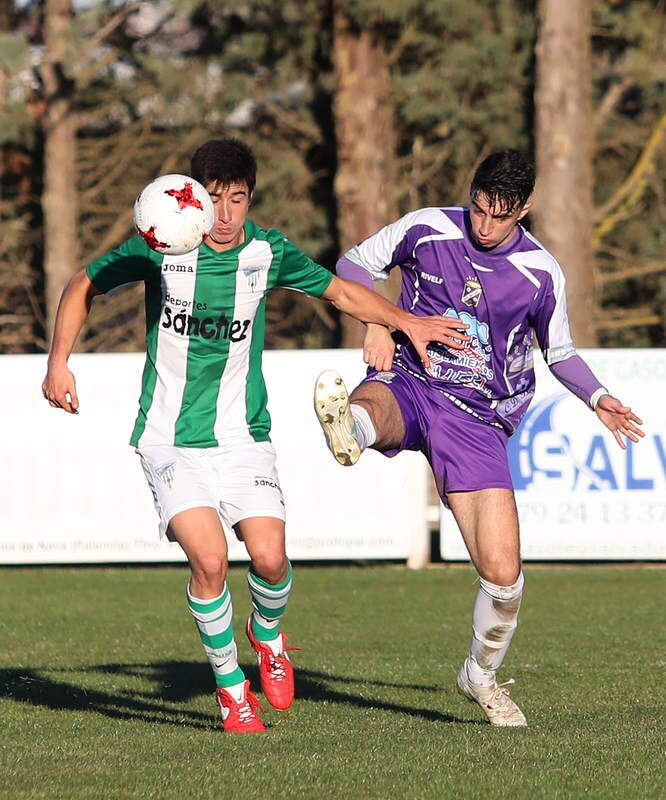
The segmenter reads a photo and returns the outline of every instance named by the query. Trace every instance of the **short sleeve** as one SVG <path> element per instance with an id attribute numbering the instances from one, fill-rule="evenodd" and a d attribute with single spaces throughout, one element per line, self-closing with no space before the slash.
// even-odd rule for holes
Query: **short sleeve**
<path id="1" fill-rule="evenodd" d="M 308 257 L 288 239 L 284 236 L 277 285 L 297 290 L 312 296 L 319 297 L 324 293 L 332 281 L 333 273 Z"/>
<path id="2" fill-rule="evenodd" d="M 122 285 L 144 280 L 152 273 L 159 269 L 163 256 L 150 249 L 141 237 L 137 236 L 130 239 L 115 249 L 107 252 L 87 265 L 86 272 L 94 286 L 102 293 L 106 293 L 115 288 Z"/>

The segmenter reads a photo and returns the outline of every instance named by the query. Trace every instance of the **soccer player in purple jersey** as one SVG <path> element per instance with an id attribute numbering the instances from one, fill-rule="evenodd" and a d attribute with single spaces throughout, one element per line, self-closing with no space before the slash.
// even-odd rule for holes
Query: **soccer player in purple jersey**
<path id="1" fill-rule="evenodd" d="M 479 166 L 470 185 L 470 207 L 424 208 L 407 214 L 351 249 L 336 263 L 337 274 L 372 288 L 374 281 L 386 280 L 391 269 L 399 266 L 403 277 L 398 306 L 417 315 L 439 314 L 464 320 L 470 339 L 461 350 L 433 343 L 427 348 L 431 364 L 426 368 L 408 340 L 382 326 L 368 325 L 364 345 L 364 358 L 369 367 L 367 376 L 349 397 L 342 378 L 332 370 L 320 374 L 315 387 L 315 409 L 329 446 L 339 464 L 353 465 L 368 446 L 391 458 L 403 450 L 421 450 L 429 461 L 441 499 L 455 517 L 481 582 L 473 609 L 471 647 L 456 681 L 461 694 L 480 705 L 492 726 L 526 726 L 525 716 L 496 677 L 516 628 L 523 589 L 518 518 L 506 450 L 508 437 L 515 431 L 534 394 L 533 341 L 535 335 L 549 369 L 562 384 L 592 408 L 623 449 L 625 437 L 636 443 L 642 435 L 640 419 L 604 388 L 575 350 L 568 322 L 563 271 L 553 257 L 519 222 L 528 212 L 535 179 L 533 165 L 515 149 L 489 155 Z"/>

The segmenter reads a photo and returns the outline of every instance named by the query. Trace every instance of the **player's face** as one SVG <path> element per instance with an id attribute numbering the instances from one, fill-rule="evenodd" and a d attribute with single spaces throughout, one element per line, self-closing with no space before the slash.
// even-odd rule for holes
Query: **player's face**
<path id="1" fill-rule="evenodd" d="M 508 210 L 496 204 L 491 205 L 486 195 L 482 193 L 478 193 L 472 198 L 470 206 L 470 219 L 473 239 L 481 248 L 490 250 L 504 243 L 508 243 L 515 233 L 517 224 L 528 212 L 531 206 L 529 202 L 518 209 Z"/>
<path id="2" fill-rule="evenodd" d="M 244 231 L 243 227 L 248 213 L 251 197 L 248 187 L 245 183 L 234 183 L 227 186 L 223 186 L 216 182 L 212 182 L 205 186 L 213 201 L 215 212 L 215 219 L 213 227 L 205 240 L 210 247 L 219 252 L 234 248 L 244 241 Z"/>

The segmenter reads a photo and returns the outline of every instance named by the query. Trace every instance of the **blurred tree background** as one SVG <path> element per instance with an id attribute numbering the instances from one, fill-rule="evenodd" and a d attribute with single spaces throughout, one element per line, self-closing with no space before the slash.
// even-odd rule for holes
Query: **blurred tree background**
<path id="1" fill-rule="evenodd" d="M 665 0 L 474 0 L 267 0 L 120 2 L 0 1 L 0 103 L 2 158 L 0 177 L 0 353 L 35 353 L 47 350 L 57 298 L 70 274 L 132 233 L 132 203 L 142 186 L 161 172 L 188 172 L 190 153 L 207 138 L 237 135 L 256 149 L 260 174 L 251 216 L 259 223 L 283 229 L 310 256 L 332 269 L 341 251 L 398 215 L 421 205 L 464 205 L 470 178 L 478 162 L 492 150 L 512 145 L 535 156 L 539 172 L 533 230 L 561 260 L 569 282 L 569 302 L 578 346 L 666 346 L 666 49 Z M 359 329 L 324 303 L 282 290 L 273 293 L 268 306 L 267 347 L 329 347 L 359 344 Z M 77 348 L 86 351 L 138 350 L 143 347 L 142 287 L 131 286 L 110 300 L 99 298 Z"/>

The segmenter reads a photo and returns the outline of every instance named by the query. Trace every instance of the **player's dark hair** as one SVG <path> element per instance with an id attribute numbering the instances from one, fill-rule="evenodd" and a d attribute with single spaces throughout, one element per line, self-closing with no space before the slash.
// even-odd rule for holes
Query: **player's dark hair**
<path id="1" fill-rule="evenodd" d="M 255 187 L 257 167 L 256 159 L 250 147 L 240 140 L 235 138 L 208 140 L 196 150 L 191 158 L 190 175 L 205 186 L 212 182 L 217 183 L 224 187 L 237 183 L 246 182 L 251 195 Z"/>
<path id="2" fill-rule="evenodd" d="M 525 205 L 533 191 L 535 182 L 535 172 L 533 164 L 518 150 L 509 149 L 493 153 L 483 160 L 476 170 L 470 186 L 470 195 L 472 200 L 480 193 L 485 195 L 491 207 L 495 206 L 507 212 L 513 212 Z"/>

